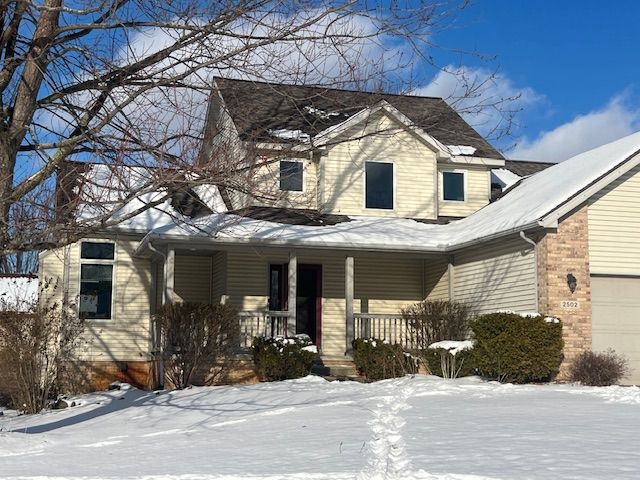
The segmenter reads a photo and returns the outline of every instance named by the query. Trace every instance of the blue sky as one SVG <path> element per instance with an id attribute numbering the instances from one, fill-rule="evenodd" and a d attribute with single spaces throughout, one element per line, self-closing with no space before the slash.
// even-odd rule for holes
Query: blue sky
<path id="1" fill-rule="evenodd" d="M 542 160 L 558 160 L 640 129 L 640 73 L 637 22 L 640 17 L 640 2 L 627 0 L 606 2 L 593 0 L 565 1 L 476 0 L 455 18 L 455 22 L 445 31 L 438 33 L 437 40 L 440 44 L 497 56 L 494 61 L 484 62 L 471 57 L 444 52 L 438 54 L 439 61 L 451 65 L 463 65 L 467 68 L 499 69 L 499 81 L 507 82 L 510 88 L 523 92 L 521 107 L 525 110 L 517 117 L 520 126 L 511 137 L 498 142 L 499 146 L 509 150 L 512 157 Z"/>

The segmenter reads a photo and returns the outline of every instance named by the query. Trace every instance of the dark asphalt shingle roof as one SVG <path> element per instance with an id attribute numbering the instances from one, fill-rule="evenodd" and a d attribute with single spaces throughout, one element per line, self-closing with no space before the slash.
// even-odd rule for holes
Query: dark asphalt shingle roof
<path id="1" fill-rule="evenodd" d="M 316 226 L 335 225 L 339 223 L 347 222 L 351 220 L 348 216 L 344 215 L 332 214 L 323 213 L 317 210 L 311 209 L 300 209 L 260 206 L 250 206 L 228 212 L 240 216 L 259 220 L 263 220 L 282 224 L 299 225 Z"/>
<path id="2" fill-rule="evenodd" d="M 246 140 L 278 142 L 283 140 L 270 135 L 268 131 L 282 129 L 300 131 L 313 136 L 331 126 L 341 123 L 354 114 L 384 100 L 400 111 L 418 126 L 445 145 L 467 145 L 476 148 L 475 156 L 502 159 L 502 155 L 485 140 L 453 109 L 442 98 L 413 96 L 294 85 L 275 84 L 218 78 L 216 82 L 225 105 L 242 138 Z"/>
<path id="3" fill-rule="evenodd" d="M 538 162 L 518 160 L 505 160 L 505 168 L 518 175 L 522 177 L 531 175 L 550 167 L 556 164 L 555 163 L 543 162 Z"/>

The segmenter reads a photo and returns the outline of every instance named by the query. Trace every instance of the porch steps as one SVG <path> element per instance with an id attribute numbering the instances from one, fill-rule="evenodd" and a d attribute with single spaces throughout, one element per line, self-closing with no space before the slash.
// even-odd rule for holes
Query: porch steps
<path id="1" fill-rule="evenodd" d="M 322 357 L 312 368 L 311 373 L 322 377 L 328 380 L 361 380 L 356 370 L 355 365 L 351 359 L 342 357 L 334 358 L 330 358 Z"/>

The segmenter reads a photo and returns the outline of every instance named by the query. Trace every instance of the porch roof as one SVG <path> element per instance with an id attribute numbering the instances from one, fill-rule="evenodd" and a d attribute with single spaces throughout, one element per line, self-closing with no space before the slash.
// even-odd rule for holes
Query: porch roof
<path id="1" fill-rule="evenodd" d="M 414 220 L 391 218 L 354 217 L 348 222 L 319 226 L 285 224 L 243 217 L 228 213 L 218 213 L 185 222 L 166 224 L 150 231 L 140 244 L 139 251 L 145 248 L 153 240 L 172 242 L 189 241 L 284 246 L 343 249 L 362 249 L 384 251 L 443 252 L 451 251 L 506 235 L 543 227 L 553 227 L 560 217 L 586 200 L 601 188 L 640 163 L 640 131 L 616 141 L 578 155 L 524 179 L 501 198 L 466 218 L 443 225 L 422 223 Z"/>

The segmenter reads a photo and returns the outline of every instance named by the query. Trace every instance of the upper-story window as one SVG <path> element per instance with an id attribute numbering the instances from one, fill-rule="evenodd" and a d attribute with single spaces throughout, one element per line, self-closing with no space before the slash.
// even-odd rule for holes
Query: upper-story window
<path id="1" fill-rule="evenodd" d="M 462 172 L 445 171 L 442 172 L 443 188 L 443 200 L 452 201 L 465 201 L 465 174 Z"/>
<path id="2" fill-rule="evenodd" d="M 112 319 L 113 281 L 115 258 L 115 244 L 111 242 L 83 241 L 80 247 L 80 282 L 79 315 L 86 319 Z"/>
<path id="3" fill-rule="evenodd" d="M 287 160 L 282 160 L 280 163 L 280 191 L 290 191 L 303 192 L 303 161 Z"/>
<path id="4" fill-rule="evenodd" d="M 380 162 L 365 162 L 365 207 L 379 209 L 394 209 L 394 167 L 392 163 Z"/>

